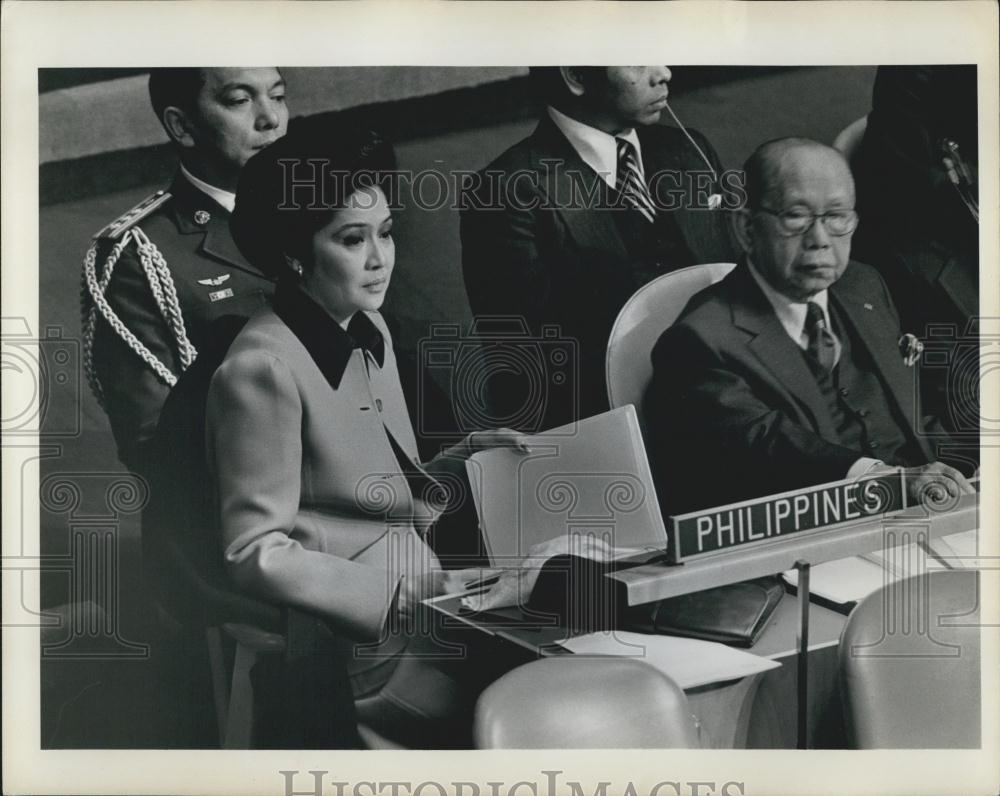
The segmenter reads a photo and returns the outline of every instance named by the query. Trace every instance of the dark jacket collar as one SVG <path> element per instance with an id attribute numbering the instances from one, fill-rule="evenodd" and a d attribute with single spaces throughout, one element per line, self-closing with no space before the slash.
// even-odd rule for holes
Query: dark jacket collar
<path id="1" fill-rule="evenodd" d="M 922 422 L 916 411 L 913 398 L 914 390 L 914 371 L 906 366 L 899 349 L 898 323 L 887 292 L 880 296 L 869 284 L 861 283 L 858 269 L 866 267 L 859 264 L 852 273 L 854 262 L 850 261 L 843 277 L 830 287 L 830 295 L 843 317 L 856 331 L 859 344 L 866 347 L 887 387 L 887 391 L 896 404 L 897 409 L 912 429 L 919 432 Z M 916 433 L 918 443 L 933 460 L 933 455 L 924 436 Z M 885 291 L 885 284 L 879 286 Z"/>
<path id="2" fill-rule="evenodd" d="M 197 188 L 178 170 L 169 189 L 174 201 L 174 206 L 176 210 L 176 218 L 179 230 L 185 234 L 201 232 L 206 232 L 207 224 L 199 224 L 195 219 L 195 213 L 202 211 L 209 213 L 209 219 L 220 219 L 228 224 L 229 212 L 208 195 Z"/>
<path id="3" fill-rule="evenodd" d="M 171 207 L 174 222 L 180 234 L 193 236 L 199 234 L 203 236 L 198 248 L 204 254 L 257 276 L 263 275 L 260 271 L 248 263 L 239 251 L 232 238 L 229 228 L 230 213 L 209 196 L 198 189 L 178 171 L 169 190 L 173 199 Z M 200 213 L 207 213 L 207 219 L 199 223 Z"/>
<path id="4" fill-rule="evenodd" d="M 590 249 L 612 254 L 612 262 L 628 261 L 628 252 L 615 220 L 615 214 L 599 209 L 614 199 L 614 191 L 608 187 L 604 179 L 583 160 L 571 143 L 546 112 L 531 137 L 530 159 L 532 168 L 539 174 L 543 196 L 543 205 L 551 204 L 563 219 L 573 239 L 585 250 Z M 585 196 L 587 203 L 594 202 L 598 207 L 582 207 L 574 208 L 574 204 L 584 201 Z"/>
<path id="5" fill-rule="evenodd" d="M 274 311 L 304 346 L 327 380 L 334 389 L 338 388 L 354 349 L 359 348 L 369 353 L 381 369 L 385 358 L 385 342 L 381 333 L 364 311 L 358 311 L 352 318 L 346 331 L 318 304 L 295 284 L 280 280 L 273 301 Z"/>
<path id="6" fill-rule="evenodd" d="M 785 391 L 796 398 L 811 417 L 819 433 L 829 438 L 835 438 L 835 433 L 825 400 L 801 352 L 782 325 L 769 301 L 751 274 L 745 256 L 720 286 L 726 292 L 731 309 L 733 325 L 749 334 L 747 345 L 766 370 L 770 371 Z"/>

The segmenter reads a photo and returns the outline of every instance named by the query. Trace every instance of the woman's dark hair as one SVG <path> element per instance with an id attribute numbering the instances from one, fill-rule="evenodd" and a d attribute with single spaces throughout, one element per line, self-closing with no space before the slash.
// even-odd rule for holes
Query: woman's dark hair
<path id="1" fill-rule="evenodd" d="M 235 242 L 246 259 L 265 273 L 278 276 L 286 273 L 285 253 L 307 260 L 313 234 L 326 224 L 336 211 L 344 207 L 352 194 L 364 187 L 380 187 L 392 203 L 396 161 L 392 146 L 376 132 L 362 129 L 347 129 L 325 121 L 307 120 L 294 124 L 287 135 L 250 159 L 241 171 L 230 228 Z"/>

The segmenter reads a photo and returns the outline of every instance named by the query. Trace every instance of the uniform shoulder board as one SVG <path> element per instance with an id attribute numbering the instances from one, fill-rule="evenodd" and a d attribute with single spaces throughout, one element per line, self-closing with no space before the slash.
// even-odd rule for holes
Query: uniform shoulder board
<path id="1" fill-rule="evenodd" d="M 94 239 L 116 240 L 122 233 L 159 208 L 171 198 L 171 194 L 165 190 L 160 190 L 144 199 L 135 206 L 96 233 Z"/>

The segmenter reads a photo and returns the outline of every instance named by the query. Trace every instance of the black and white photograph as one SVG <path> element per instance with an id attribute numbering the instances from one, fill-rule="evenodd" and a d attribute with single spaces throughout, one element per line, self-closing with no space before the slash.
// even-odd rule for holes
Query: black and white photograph
<path id="1" fill-rule="evenodd" d="M 3 83 L 3 483 L 4 793 L 466 794 L 554 794 L 991 793 L 998 787 L 996 394 L 1000 346 L 997 3 L 127 3 L 5 3 Z M 79 29 L 85 10 L 108 28 Z"/>

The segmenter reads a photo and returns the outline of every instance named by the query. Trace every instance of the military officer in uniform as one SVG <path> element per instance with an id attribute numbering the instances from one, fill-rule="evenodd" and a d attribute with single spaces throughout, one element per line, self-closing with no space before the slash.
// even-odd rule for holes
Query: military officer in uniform
<path id="1" fill-rule="evenodd" d="M 277 68 L 173 68 L 152 70 L 148 87 L 153 108 L 179 154 L 179 172 L 168 190 L 155 193 L 98 233 L 84 263 L 83 310 L 84 362 L 90 384 L 109 418 L 121 461 L 135 472 L 144 473 L 150 464 L 147 444 L 154 433 L 164 401 L 179 376 L 194 360 L 200 347 L 211 339 L 213 323 L 225 316 L 248 316 L 268 301 L 274 290 L 273 280 L 245 261 L 231 239 L 228 223 L 240 170 L 250 157 L 285 134 L 288 118 L 284 82 Z"/>

